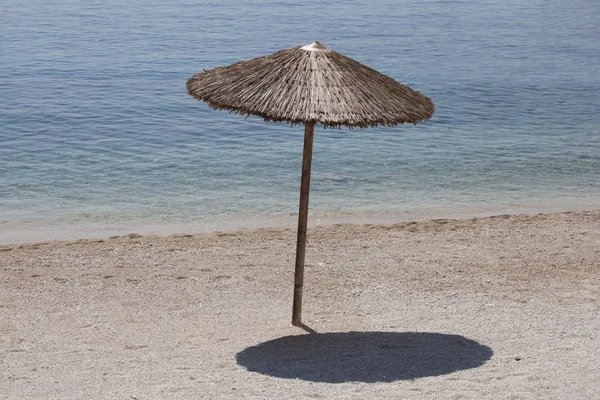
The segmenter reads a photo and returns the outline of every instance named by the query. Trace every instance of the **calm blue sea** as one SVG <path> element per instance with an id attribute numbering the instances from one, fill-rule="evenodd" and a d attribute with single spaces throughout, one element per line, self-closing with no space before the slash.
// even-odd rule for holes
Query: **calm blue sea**
<path id="1" fill-rule="evenodd" d="M 191 231 L 284 224 L 293 224 L 298 198 L 304 129 L 216 112 L 186 94 L 185 81 L 196 72 L 318 41 L 430 96 L 437 107 L 434 117 L 425 124 L 363 130 L 316 130 L 314 149 L 310 223 L 338 220 L 389 220 L 494 213 L 573 210 L 600 207 L 600 3 L 596 0 L 521 0 L 441 1 L 385 0 L 331 2 L 320 1 L 56 0 L 4 0 L 0 17 L 0 243 L 70 237 L 99 236 L 132 231 Z"/>

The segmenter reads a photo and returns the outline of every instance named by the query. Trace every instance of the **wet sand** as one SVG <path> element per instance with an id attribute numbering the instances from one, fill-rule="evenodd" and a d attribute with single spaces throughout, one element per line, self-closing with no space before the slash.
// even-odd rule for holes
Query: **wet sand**
<path id="1" fill-rule="evenodd" d="M 570 213 L 506 216 L 383 225 L 334 225 L 309 228 L 304 299 L 304 322 L 318 333 L 311 334 L 290 325 L 295 243 L 295 229 L 281 228 L 164 236 L 128 235 L 101 239 L 0 246 L 0 399 L 75 399 L 320 398 L 569 399 L 594 398 L 600 390 L 600 210 Z"/>

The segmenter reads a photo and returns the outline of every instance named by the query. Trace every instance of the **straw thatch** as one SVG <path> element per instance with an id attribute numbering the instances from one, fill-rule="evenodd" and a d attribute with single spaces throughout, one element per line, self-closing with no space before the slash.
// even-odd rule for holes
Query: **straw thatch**
<path id="1" fill-rule="evenodd" d="M 434 112 L 434 105 L 429 98 L 368 67 L 315 42 L 310 45 L 280 51 L 270 55 L 198 73 L 187 81 L 187 92 L 196 99 L 207 102 L 211 108 L 229 110 L 238 114 L 260 116 L 266 121 L 289 122 L 293 124 L 308 123 L 320 123 L 326 126 L 335 127 L 345 126 L 366 128 L 380 125 L 391 126 L 403 123 L 416 123 L 428 120 Z"/>

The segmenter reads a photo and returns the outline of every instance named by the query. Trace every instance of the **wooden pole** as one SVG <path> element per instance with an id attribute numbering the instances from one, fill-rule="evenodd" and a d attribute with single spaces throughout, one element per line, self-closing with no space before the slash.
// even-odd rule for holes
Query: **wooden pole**
<path id="1" fill-rule="evenodd" d="M 304 148 L 303 153 L 302 172 L 299 209 L 296 259 L 295 268 L 294 295 L 293 302 L 292 325 L 297 326 L 302 326 L 301 316 L 302 310 L 302 297 L 304 273 L 305 257 L 306 237 L 308 213 L 312 152 L 314 133 L 314 123 L 305 123 L 305 129 Z"/>

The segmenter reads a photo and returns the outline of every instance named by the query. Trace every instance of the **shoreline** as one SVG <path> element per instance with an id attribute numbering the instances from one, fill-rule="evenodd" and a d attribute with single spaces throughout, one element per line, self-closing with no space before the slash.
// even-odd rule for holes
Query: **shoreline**
<path id="1" fill-rule="evenodd" d="M 24 221 L 0 221 L 0 246 L 27 244 L 51 241 L 71 241 L 81 239 L 105 239 L 112 236 L 133 234 L 142 235 L 159 235 L 194 234 L 227 231 L 253 230 L 265 228 L 295 228 L 297 223 L 297 213 L 286 213 L 253 215 L 219 216 L 187 222 L 175 221 L 142 220 L 110 223 L 106 222 Z M 572 203 L 550 206 L 541 204 L 467 205 L 454 205 L 431 207 L 417 207 L 410 209 L 399 209 L 319 211 L 309 210 L 308 227 L 314 227 L 341 224 L 354 224 L 363 225 L 368 224 L 387 225 L 405 222 L 420 222 L 436 219 L 465 219 L 486 217 L 500 215 L 531 215 L 568 212 L 583 212 L 597 210 L 597 204 L 585 203 Z"/>

